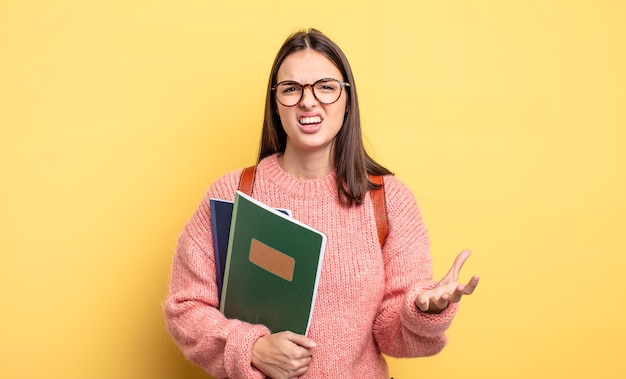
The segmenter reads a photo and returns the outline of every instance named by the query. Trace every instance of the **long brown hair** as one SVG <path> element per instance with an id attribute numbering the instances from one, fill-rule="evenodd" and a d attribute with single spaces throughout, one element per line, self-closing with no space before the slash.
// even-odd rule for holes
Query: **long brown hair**
<path id="1" fill-rule="evenodd" d="M 367 191 L 379 187 L 368 180 L 368 174 L 377 175 L 383 175 L 392 174 L 389 170 L 372 159 L 365 150 L 362 138 L 360 116 L 355 81 L 349 64 L 345 55 L 337 45 L 325 35 L 316 29 L 309 29 L 297 32 L 289 36 L 278 51 L 272 67 L 267 87 L 264 119 L 258 161 L 277 152 L 284 153 L 286 146 L 287 136 L 283 128 L 278 114 L 276 100 L 271 89 L 276 83 L 276 79 L 279 68 L 287 56 L 301 50 L 312 49 L 324 55 L 338 68 L 349 85 L 343 88 L 348 97 L 346 113 L 342 127 L 335 138 L 335 167 L 337 180 L 338 196 L 342 203 L 349 206 L 361 204 Z"/>

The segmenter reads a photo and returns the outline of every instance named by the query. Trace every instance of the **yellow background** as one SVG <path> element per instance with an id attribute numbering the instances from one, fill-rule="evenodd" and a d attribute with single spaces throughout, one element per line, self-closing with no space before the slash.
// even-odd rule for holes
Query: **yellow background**
<path id="1" fill-rule="evenodd" d="M 301 27 L 318 27 L 342 46 L 355 70 L 368 150 L 413 189 L 431 233 L 436 276 L 444 274 L 457 252 L 466 247 L 475 250 L 463 273 L 464 281 L 477 272 L 483 279 L 476 293 L 464 301 L 449 334 L 449 345 L 438 357 L 389 361 L 394 378 L 577 378 L 626 376 L 624 359 L 626 267 L 626 150 L 625 1 L 388 1 L 376 6 L 362 1 L 80 1 L 4 0 L 0 4 L 0 378 L 203 378 L 207 375 L 184 359 L 166 332 L 161 309 L 177 235 L 211 182 L 223 172 L 253 163 L 257 151 L 266 82 L 274 55 L 287 34 Z"/>

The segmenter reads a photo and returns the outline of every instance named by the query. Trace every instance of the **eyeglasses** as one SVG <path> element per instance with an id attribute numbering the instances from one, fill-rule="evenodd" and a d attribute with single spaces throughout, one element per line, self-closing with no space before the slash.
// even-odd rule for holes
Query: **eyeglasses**
<path id="1" fill-rule="evenodd" d="M 284 106 L 289 107 L 296 106 L 302 100 L 305 88 L 310 87 L 315 98 L 322 104 L 326 105 L 335 103 L 341 96 L 343 87 L 349 86 L 349 83 L 340 81 L 332 78 L 323 78 L 311 84 L 303 84 L 293 81 L 282 81 L 270 89 L 274 91 L 277 101 Z"/>

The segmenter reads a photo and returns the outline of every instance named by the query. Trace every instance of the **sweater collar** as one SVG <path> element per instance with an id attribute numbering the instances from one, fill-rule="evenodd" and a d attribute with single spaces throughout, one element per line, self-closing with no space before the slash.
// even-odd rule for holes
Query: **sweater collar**
<path id="1" fill-rule="evenodd" d="M 319 196 L 328 196 L 329 192 L 336 193 L 336 173 L 334 170 L 328 174 L 320 178 L 312 179 L 303 179 L 292 176 L 282 169 L 278 161 L 279 152 L 265 158 L 259 163 L 258 170 L 258 175 L 265 181 L 271 182 L 273 186 L 277 187 L 283 192 L 301 198 L 309 198 Z"/>

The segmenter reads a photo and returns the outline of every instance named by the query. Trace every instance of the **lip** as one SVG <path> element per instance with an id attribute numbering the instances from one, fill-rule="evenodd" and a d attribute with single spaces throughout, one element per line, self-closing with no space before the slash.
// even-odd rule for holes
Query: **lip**
<path id="1" fill-rule="evenodd" d="M 315 133 L 320 130 L 323 123 L 324 119 L 321 114 L 317 113 L 303 113 L 298 115 L 297 118 L 298 124 L 300 128 L 304 133 L 309 134 Z M 300 123 L 301 120 L 306 119 L 310 119 L 312 118 L 319 118 L 320 122 L 314 123 L 310 123 L 304 124 Z"/>
<path id="2" fill-rule="evenodd" d="M 313 134 L 317 132 L 321 129 L 322 125 L 322 123 L 317 123 L 315 124 L 298 124 L 300 125 L 300 129 L 303 133 L 308 134 Z"/>

